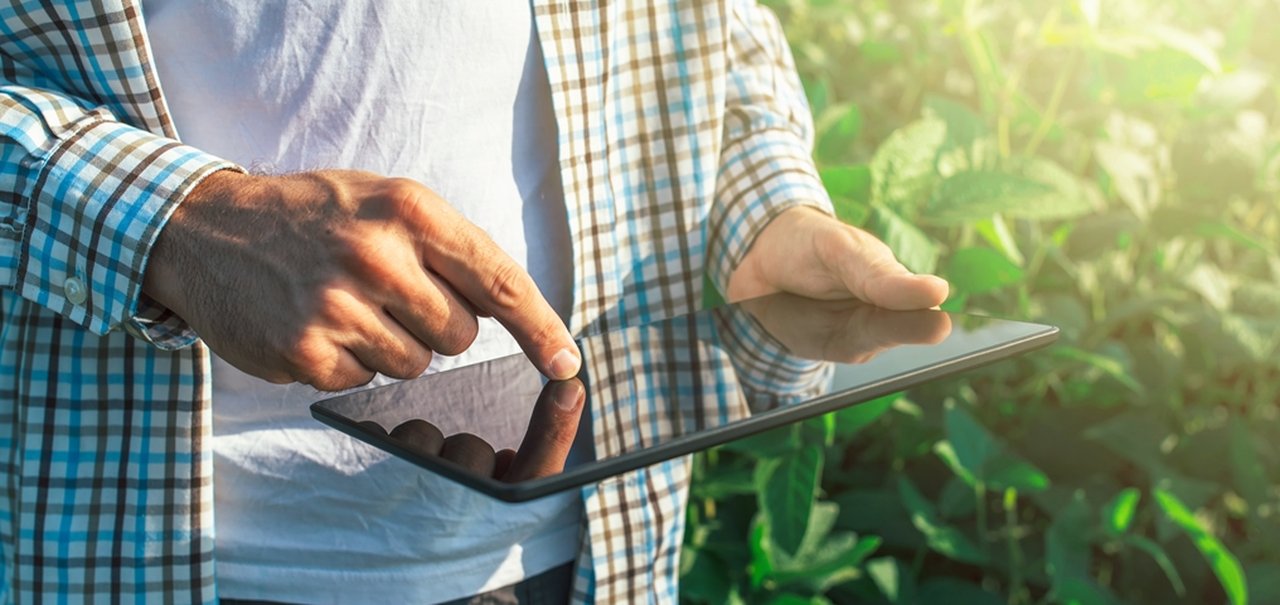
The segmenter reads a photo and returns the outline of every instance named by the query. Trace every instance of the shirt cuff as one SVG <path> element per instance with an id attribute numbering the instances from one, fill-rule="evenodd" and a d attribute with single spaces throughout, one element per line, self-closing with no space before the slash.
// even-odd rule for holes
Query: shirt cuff
<path id="1" fill-rule="evenodd" d="M 742 138 L 729 142 L 721 153 L 721 168 L 717 176 L 716 203 L 713 207 L 709 223 L 708 244 L 708 272 L 713 284 L 723 292 L 727 291 L 729 278 L 762 230 L 782 212 L 798 207 L 812 207 L 830 215 L 834 215 L 830 198 L 822 184 L 810 155 L 809 147 L 793 132 L 784 128 L 771 128 L 752 132 Z"/>
<path id="2" fill-rule="evenodd" d="M 29 196 L 30 212 L 15 285 L 21 295 L 99 334 L 123 327 L 142 340 L 169 350 L 191 344 L 197 337 L 184 322 L 140 293 L 149 254 L 160 232 L 177 205 L 207 176 L 222 169 L 240 170 L 236 165 L 178 142 L 104 117 L 100 112 L 90 112 L 80 119 L 34 168 L 34 185 Z"/>

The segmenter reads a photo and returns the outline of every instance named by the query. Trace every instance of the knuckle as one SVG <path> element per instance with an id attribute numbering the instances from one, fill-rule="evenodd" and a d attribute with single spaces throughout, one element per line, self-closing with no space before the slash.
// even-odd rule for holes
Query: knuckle
<path id="1" fill-rule="evenodd" d="M 552 315 L 544 321 L 540 322 L 536 334 L 537 342 L 546 343 L 561 343 L 561 339 L 565 337 L 566 329 L 563 323 Z"/>
<path id="2" fill-rule="evenodd" d="M 286 346 L 281 356 L 288 365 L 296 369 L 296 374 L 307 375 L 313 372 L 315 368 L 321 367 L 327 364 L 326 348 L 319 339 L 309 335 L 302 335 Z"/>
<path id="3" fill-rule="evenodd" d="M 334 371 L 313 378 L 309 384 L 320 391 L 338 391 L 358 387 L 369 383 L 375 377 L 373 372 L 348 372 Z"/>
<path id="4" fill-rule="evenodd" d="M 478 322 L 473 317 L 458 318 L 456 317 L 447 322 L 440 334 L 437 344 L 437 351 L 445 355 L 459 355 L 472 345 L 478 334 Z"/>
<path id="5" fill-rule="evenodd" d="M 424 185 L 410 178 L 388 178 L 384 183 L 384 199 L 390 200 L 397 213 L 403 217 L 429 217 L 434 214 L 431 210 L 438 198 L 431 190 Z M 424 220 L 423 223 L 430 224 L 430 220 Z"/>
<path id="6" fill-rule="evenodd" d="M 385 374 L 393 378 L 404 379 L 414 378 L 425 372 L 430 362 L 431 357 L 430 352 L 425 350 L 421 347 L 411 347 L 402 343 L 394 347 L 395 353 L 379 369 Z"/>
<path id="7" fill-rule="evenodd" d="M 384 184 L 386 188 L 387 195 L 397 198 L 420 198 L 424 192 L 428 191 L 426 187 L 418 182 L 408 178 L 398 177 L 393 177 L 385 180 Z"/>
<path id="8" fill-rule="evenodd" d="M 520 268 L 512 263 L 501 263 L 494 271 L 489 281 L 487 292 L 495 309 L 514 310 L 522 308 L 526 303 L 531 294 L 529 281 Z"/>
<path id="9" fill-rule="evenodd" d="M 842 254 L 863 249 L 866 245 L 868 238 L 866 232 L 851 226 L 842 225 L 838 228 L 818 230 L 814 235 L 813 241 L 820 251 L 838 254 Z"/>

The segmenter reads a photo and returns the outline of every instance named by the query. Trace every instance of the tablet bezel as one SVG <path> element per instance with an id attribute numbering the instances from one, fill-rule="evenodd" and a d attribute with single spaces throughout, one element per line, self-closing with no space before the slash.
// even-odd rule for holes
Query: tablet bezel
<path id="1" fill-rule="evenodd" d="M 763 432 L 802 420 L 862 403 L 933 380 L 949 376 L 1046 346 L 1056 340 L 1060 331 L 1054 326 L 1016 321 L 1042 329 L 992 347 L 958 356 L 927 367 L 899 374 L 850 389 L 821 395 L 803 402 L 791 404 L 716 427 L 677 437 L 665 442 L 603 460 L 586 461 L 555 475 L 518 482 L 505 482 L 475 474 L 443 458 L 415 453 L 387 435 L 368 431 L 357 425 L 357 421 L 339 414 L 321 405 L 333 398 L 313 403 L 310 407 L 313 417 L 331 427 L 421 467 L 446 477 L 502 501 L 513 503 L 523 502 L 603 480 L 619 474 Z M 954 320 L 972 317 L 986 321 L 1011 321 L 952 313 Z M 429 375 L 414 380 L 430 380 Z"/>

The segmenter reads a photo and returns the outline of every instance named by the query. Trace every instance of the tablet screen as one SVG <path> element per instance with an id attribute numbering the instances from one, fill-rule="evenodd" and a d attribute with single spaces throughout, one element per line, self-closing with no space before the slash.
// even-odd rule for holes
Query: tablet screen
<path id="1" fill-rule="evenodd" d="M 1058 335 L 1052 326 L 935 311 L 889 311 L 853 301 L 819 301 L 779 294 L 644 325 L 580 337 L 584 368 L 576 379 L 549 382 L 520 354 L 367 390 L 347 393 L 312 404 L 312 413 L 320 421 L 422 467 L 505 501 L 522 501 L 590 483 L 630 470 L 848 406 L 1048 344 Z"/>

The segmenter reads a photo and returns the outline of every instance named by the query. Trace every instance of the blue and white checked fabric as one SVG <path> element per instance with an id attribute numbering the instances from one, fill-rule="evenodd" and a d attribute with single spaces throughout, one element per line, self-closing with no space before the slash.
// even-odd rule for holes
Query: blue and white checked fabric
<path id="1" fill-rule="evenodd" d="M 232 164 L 178 143 L 153 66 L 138 0 L 12 1 L 0 7 L 0 378 L 0 603 L 81 602 L 214 602 L 208 352 L 184 323 L 140 294 L 148 253 L 170 213 L 205 176 Z M 560 162 L 573 243 L 575 299 L 571 323 L 574 332 L 605 330 L 687 312 L 699 305 L 704 274 L 721 288 L 765 223 L 798 204 L 830 209 L 810 158 L 811 119 L 782 34 L 773 16 L 750 0 L 643 2 L 639 0 L 534 0 L 535 19 L 549 75 L 559 134 Z M 606 481 L 583 491 L 587 526 L 574 596 L 581 602 L 674 602 L 688 472 L 685 460 L 675 460 Z M 620 343 L 629 355 L 643 355 L 645 343 Z"/>

